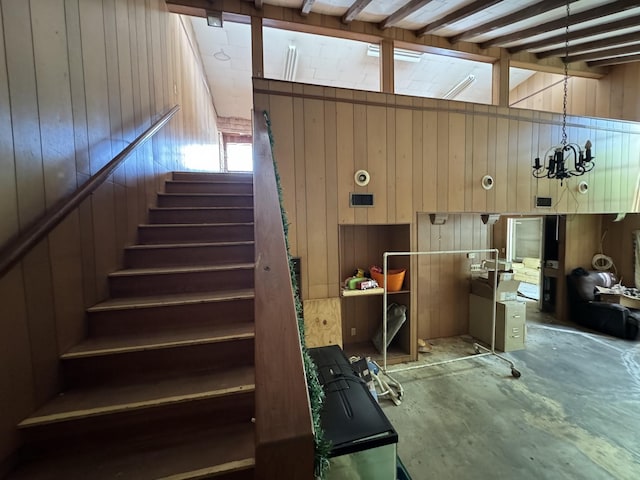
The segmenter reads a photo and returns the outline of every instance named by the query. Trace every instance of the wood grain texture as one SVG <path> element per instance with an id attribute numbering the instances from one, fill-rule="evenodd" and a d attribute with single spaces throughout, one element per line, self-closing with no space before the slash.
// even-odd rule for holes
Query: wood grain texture
<path id="1" fill-rule="evenodd" d="M 313 478 L 313 434 L 310 409 L 299 336 L 284 235 L 269 140 L 264 118 L 256 118 L 254 122 L 254 201 L 256 242 L 255 295 L 256 461 L 256 478 Z"/>
<path id="2" fill-rule="evenodd" d="M 333 298 L 310 300 L 304 301 L 305 342 L 308 348 L 332 345 L 338 345 L 342 347 L 342 340 L 343 334 L 342 330 L 340 297 L 333 297 Z"/>
<path id="3" fill-rule="evenodd" d="M 147 203 L 155 198 L 159 177 L 181 165 L 183 148 L 193 142 L 212 145 L 217 152 L 217 133 L 212 102 L 202 101 L 210 96 L 180 17 L 170 14 L 161 0 L 108 0 L 102 3 L 86 0 L 34 0 L 30 2 L 2 1 L 0 21 L 3 34 L 0 39 L 0 165 L 0 244 L 4 245 L 55 202 L 75 189 L 137 136 L 168 106 L 182 102 L 182 111 L 146 149 L 144 155 L 133 156 L 112 177 L 112 182 L 94 198 L 88 198 L 37 247 L 33 254 L 0 280 L 0 295 L 4 302 L 0 323 L 12 346 L 2 349 L 1 390 L 16 392 L 2 403 L 2 422 L 0 426 L 0 459 L 6 459 L 17 446 L 14 425 L 43 400 L 57 393 L 58 355 L 79 340 L 84 332 L 84 309 L 106 295 L 102 287 L 107 271 L 118 265 L 122 246 L 133 241 L 137 224 L 146 221 Z"/>

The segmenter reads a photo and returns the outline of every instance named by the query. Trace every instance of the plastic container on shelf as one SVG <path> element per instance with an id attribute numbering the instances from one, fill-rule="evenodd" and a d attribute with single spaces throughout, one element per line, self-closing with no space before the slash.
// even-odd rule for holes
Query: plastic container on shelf
<path id="1" fill-rule="evenodd" d="M 387 274 L 387 292 L 396 292 L 401 290 L 405 277 L 406 269 L 388 269 Z M 380 287 L 384 287 L 384 275 L 371 269 L 370 273 L 373 279 L 376 280 Z"/>

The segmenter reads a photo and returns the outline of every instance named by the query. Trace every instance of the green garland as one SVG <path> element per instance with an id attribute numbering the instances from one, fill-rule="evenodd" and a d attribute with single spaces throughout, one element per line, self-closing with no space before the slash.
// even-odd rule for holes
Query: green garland
<path id="1" fill-rule="evenodd" d="M 303 315 L 303 309 L 293 265 L 291 258 L 288 235 L 289 225 L 283 203 L 281 182 L 274 153 L 274 141 L 268 112 L 264 111 L 270 143 L 278 192 L 285 240 L 294 294 L 295 306 L 304 365 L 307 381 L 314 429 L 315 451 L 315 474 L 318 479 L 323 479 L 328 468 L 331 445 L 329 441 L 325 439 L 320 420 L 320 413 L 324 398 L 324 392 L 318 378 L 317 368 L 308 352 L 305 341 L 305 329 Z"/>

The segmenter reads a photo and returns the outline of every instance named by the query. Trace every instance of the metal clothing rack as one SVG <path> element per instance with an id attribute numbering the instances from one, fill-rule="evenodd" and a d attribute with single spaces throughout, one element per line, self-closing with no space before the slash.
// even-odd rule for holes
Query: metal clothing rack
<path id="1" fill-rule="evenodd" d="M 513 377 L 518 378 L 522 375 L 515 367 L 513 362 L 499 354 L 495 350 L 496 318 L 496 297 L 498 262 L 498 249 L 482 249 L 478 250 L 460 250 L 438 251 L 408 252 L 384 252 L 383 257 L 383 286 L 384 290 L 383 297 L 383 329 L 383 363 L 382 370 L 385 375 L 395 381 L 389 374 L 404 371 L 445 364 L 459 361 L 491 355 L 496 357 L 509 365 L 511 369 L 511 373 Z M 437 362 L 401 367 L 390 370 L 387 367 L 387 321 L 386 321 L 388 301 L 387 296 L 387 283 L 388 257 L 397 256 L 411 256 L 454 254 L 468 254 L 471 253 L 493 253 L 494 257 L 496 274 L 493 279 L 492 325 L 491 348 L 489 349 L 477 343 L 473 343 L 476 354 Z"/>

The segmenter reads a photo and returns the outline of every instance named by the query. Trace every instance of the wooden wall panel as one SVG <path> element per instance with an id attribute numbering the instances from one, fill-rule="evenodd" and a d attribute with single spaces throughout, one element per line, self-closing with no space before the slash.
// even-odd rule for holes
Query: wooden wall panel
<path id="1" fill-rule="evenodd" d="M 640 105 L 637 88 L 640 83 L 640 62 L 611 67 L 608 75 L 600 79 L 573 77 L 569 78 L 567 109 L 572 115 L 591 116 L 634 121 L 640 121 Z M 562 112 L 563 83 L 561 75 L 538 72 L 510 92 L 510 106 L 538 110 L 557 112 Z"/>
<path id="2" fill-rule="evenodd" d="M 622 279 L 622 283 L 626 286 L 640 288 L 640 285 L 635 285 L 635 256 L 633 248 L 632 233 L 635 230 L 640 230 L 640 214 L 628 214 L 622 221 L 614 222 L 615 215 L 604 215 L 602 221 L 602 233 L 603 237 L 602 248 L 602 253 L 611 257 L 615 265 L 618 277 Z"/>
<path id="3" fill-rule="evenodd" d="M 608 211 L 633 211 L 636 187 L 632 180 L 640 176 L 640 162 L 632 162 L 629 156 L 640 149 L 640 126 L 627 122 L 569 116 L 568 121 L 570 135 L 582 139 L 591 138 L 596 146 L 596 169 L 584 177 L 595 189 L 587 195 L 579 195 L 575 178 L 564 182 L 532 178 L 531 167 L 534 156 L 543 156 L 553 140 L 559 137 L 562 116 L 556 114 L 501 107 L 492 107 L 426 99 L 413 99 L 339 89 L 304 86 L 273 81 L 254 80 L 256 96 L 265 98 L 266 105 L 293 102 L 293 114 L 282 111 L 275 142 L 293 142 L 294 148 L 289 148 L 283 161 L 295 171 L 295 180 L 284 179 L 285 208 L 306 216 L 296 219 L 293 252 L 319 271 L 314 275 L 303 274 L 305 298 L 326 298 L 328 286 L 339 280 L 329 278 L 339 260 L 330 255 L 329 241 L 335 230 L 334 224 L 375 224 L 412 222 L 416 212 L 546 214 L 602 213 Z M 375 194 L 375 206 L 371 208 L 348 208 L 349 191 L 367 191 Z M 352 175 L 359 168 L 369 169 L 373 179 L 367 187 L 356 187 Z M 535 195 L 552 196 L 554 204 L 551 210 L 534 208 Z M 456 233 L 447 231 L 431 239 L 433 243 L 456 244 Z M 495 185 L 489 192 L 481 188 L 480 179 L 487 172 L 493 173 Z M 406 170 L 412 170 L 412 181 L 407 180 Z M 335 209 L 338 218 L 328 218 Z M 332 158 L 335 144 L 336 162 Z"/>
<path id="4" fill-rule="evenodd" d="M 0 348 L 0 390 L 9 394 L 0 398 L 0 466 L 19 444 L 14 425 L 59 390 L 59 355 L 85 336 L 84 310 L 107 296 L 106 275 L 120 266 L 123 246 L 133 242 L 137 225 L 146 221 L 147 211 L 168 172 L 186 166 L 185 147 L 191 144 L 210 145 L 214 152 L 218 151 L 216 116 L 198 56 L 187 36 L 191 31 L 177 15 L 169 14 L 163 0 L 30 0 L 3 0 L 0 9 L 0 121 L 0 246 L 26 228 L 30 222 L 96 172 L 171 106 L 181 103 L 181 111 L 141 152 L 131 156 L 104 184 L 0 281 L 0 326 L 3 333 Z M 213 159 L 212 170 L 219 168 L 219 162 Z M 324 170 L 324 158 L 317 167 Z"/>
<path id="5" fill-rule="evenodd" d="M 13 136 L 8 77 L 5 51 L 4 36 L 0 34 L 0 152 L 4 152 L 0 156 L 0 190 L 2 197 L 0 204 L 0 217 L 2 221 L 0 225 L 0 244 L 4 244 L 17 232 L 19 227 L 17 198 L 16 169 L 13 155 L 8 153 L 13 151 Z M 0 10 L 0 24 L 3 24 L 2 8 Z"/>
<path id="6" fill-rule="evenodd" d="M 469 270 L 471 261 L 464 254 L 421 255 L 418 260 L 417 288 L 413 288 L 417 299 L 417 338 L 430 339 L 468 333 L 468 316 Z M 417 218 L 418 240 L 417 251 L 477 250 L 490 248 L 491 237 L 490 232 L 491 227 L 481 223 L 480 215 L 462 214 L 451 214 L 444 225 L 432 225 L 428 214 L 420 213 Z"/>
<path id="7" fill-rule="evenodd" d="M 0 388 L 3 393 L 0 397 L 0 458 L 4 459 L 14 451 L 19 444 L 19 435 L 16 425 L 34 409 L 35 403 L 32 362 L 23 278 L 21 265 L 16 265 L 7 274 L 0 278 L 0 320 L 2 324 L 2 335 L 0 335 Z"/>

